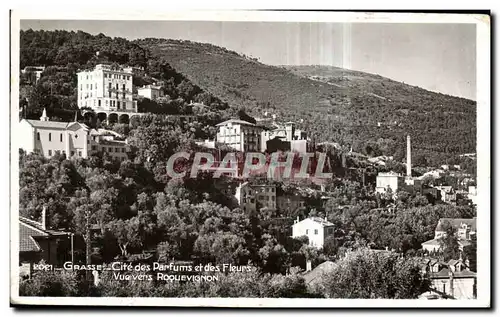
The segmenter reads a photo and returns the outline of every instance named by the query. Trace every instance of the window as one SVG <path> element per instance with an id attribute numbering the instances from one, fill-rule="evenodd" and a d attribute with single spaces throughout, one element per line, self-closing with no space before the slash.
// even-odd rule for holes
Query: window
<path id="1" fill-rule="evenodd" d="M 316 235 L 318 234 L 318 230 L 316 228 L 314 231 L 315 236 Z"/>
<path id="2" fill-rule="evenodd" d="M 112 147 L 109 147 L 108 150 L 110 152 L 112 152 Z"/>
<path id="3" fill-rule="evenodd" d="M 306 229 L 306 235 L 308 235 L 309 231 L 310 230 Z"/>
<path id="4" fill-rule="evenodd" d="M 76 140 L 78 137 L 78 135 L 76 133 L 75 136 Z"/>
<path id="5" fill-rule="evenodd" d="M 51 140 L 51 133 L 49 133 L 49 143 Z"/>
<path id="6" fill-rule="evenodd" d="M 117 148 L 115 148 L 115 153 L 118 153 L 119 151 L 119 149 Z"/>
<path id="7" fill-rule="evenodd" d="M 56 155 L 60 155 L 60 150 L 56 150 L 55 153 Z"/>
<path id="8" fill-rule="evenodd" d="M 120 89 L 119 88 L 119 84 L 117 82 L 116 86 L 116 90 Z"/>
<path id="9" fill-rule="evenodd" d="M 125 84 L 122 85 L 122 90 L 125 91 L 126 87 L 125 89 Z"/>
<path id="10" fill-rule="evenodd" d="M 60 137 L 60 142 L 63 142 L 63 135 L 61 132 Z"/>
<path id="11" fill-rule="evenodd" d="M 118 101 L 117 104 L 117 109 L 120 109 L 120 101 Z"/>
<path id="12" fill-rule="evenodd" d="M 52 150 L 48 150 L 48 155 L 51 156 L 52 156 Z"/>
<path id="13" fill-rule="evenodd" d="M 98 100 L 98 107 L 101 107 L 101 100 Z"/>
<path id="14" fill-rule="evenodd" d="M 91 84 L 90 83 L 90 88 L 92 91 L 93 87 L 92 89 L 93 85 Z"/>
<path id="15" fill-rule="evenodd" d="M 40 134 L 41 133 L 37 132 L 37 140 L 40 141 Z"/>
<path id="16" fill-rule="evenodd" d="M 104 78 L 107 78 L 107 74 L 105 72 L 104 74 Z"/>
<path id="17" fill-rule="evenodd" d="M 71 151 L 71 156 L 74 156 L 75 154 L 75 152 L 73 151 Z"/>
<path id="18" fill-rule="evenodd" d="M 122 150 L 122 153 L 125 153 L 125 148 L 120 149 Z"/>
<path id="19" fill-rule="evenodd" d="M 96 150 L 96 146 L 94 144 L 92 147 L 92 150 Z"/>

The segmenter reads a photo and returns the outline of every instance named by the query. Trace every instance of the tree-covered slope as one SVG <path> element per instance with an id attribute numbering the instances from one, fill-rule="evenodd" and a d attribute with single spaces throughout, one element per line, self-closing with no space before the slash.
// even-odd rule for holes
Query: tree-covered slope
<path id="1" fill-rule="evenodd" d="M 354 150 L 365 152 L 372 150 L 383 154 L 394 155 L 399 159 L 404 158 L 406 134 L 412 134 L 415 164 L 437 164 L 456 159 L 457 154 L 475 152 L 476 142 L 476 105 L 474 101 L 433 92 L 388 79 L 381 76 L 326 66 L 302 66 L 278 67 L 262 64 L 256 60 L 216 46 L 188 41 L 144 39 L 135 42 L 143 47 L 148 47 L 152 55 L 166 59 L 176 69 L 196 84 L 232 105 L 245 106 L 248 112 L 256 116 L 264 116 L 266 111 L 277 115 L 278 119 L 298 121 L 301 127 L 310 131 L 317 141 L 334 141 L 348 146 L 353 145 Z"/>

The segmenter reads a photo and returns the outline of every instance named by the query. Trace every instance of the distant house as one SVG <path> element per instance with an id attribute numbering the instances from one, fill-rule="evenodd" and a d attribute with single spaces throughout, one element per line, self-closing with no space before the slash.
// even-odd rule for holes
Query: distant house
<path id="1" fill-rule="evenodd" d="M 432 295 L 437 295 L 443 298 L 462 299 L 472 299 L 476 298 L 476 273 L 469 270 L 467 261 L 453 259 L 446 262 L 436 259 L 423 259 L 421 265 L 421 271 L 429 277 L 431 281 L 431 290 L 427 296 Z"/>
<path id="2" fill-rule="evenodd" d="M 441 192 L 439 196 L 443 202 L 448 203 L 455 203 L 457 199 L 456 192 L 452 186 L 435 186 L 434 188 Z"/>
<path id="3" fill-rule="evenodd" d="M 163 91 L 160 86 L 150 85 L 146 85 L 137 89 L 137 94 L 140 96 L 147 98 L 151 100 L 155 100 L 159 98 L 164 96 Z"/>
<path id="4" fill-rule="evenodd" d="M 277 197 L 277 209 L 278 209 L 282 211 L 287 211 L 291 213 L 292 213 L 299 209 L 304 207 L 304 198 L 300 195 L 283 195 Z"/>
<path id="5" fill-rule="evenodd" d="M 476 234 L 476 217 L 471 219 L 463 218 L 441 218 L 436 226 L 434 239 L 425 242 L 421 244 L 423 250 L 430 252 L 438 252 L 441 248 L 440 239 L 446 235 L 446 226 L 449 225 L 453 227 L 457 232 L 457 236 L 460 250 L 463 250 L 463 247 L 470 245 L 471 236 Z"/>
<path id="6" fill-rule="evenodd" d="M 279 150 L 283 151 L 306 152 L 310 149 L 311 145 L 306 132 L 295 128 L 294 122 L 287 122 L 282 125 L 274 123 L 273 124 L 276 128 L 268 130 L 263 130 L 261 133 L 261 152 L 274 152 Z"/>
<path id="7" fill-rule="evenodd" d="M 46 217 L 45 208 L 42 212 L 42 221 L 38 222 L 24 217 L 19 217 L 19 260 L 20 264 L 26 263 L 31 264 L 40 262 L 42 259 L 46 264 L 59 265 L 62 263 L 62 259 L 68 250 L 67 247 L 70 243 L 71 233 L 56 230 L 52 230 L 47 227 L 45 217 Z"/>
<path id="8" fill-rule="evenodd" d="M 26 66 L 21 72 L 25 77 L 27 81 L 33 84 L 36 84 L 40 79 L 42 74 L 45 69 L 45 66 Z"/>
<path id="9" fill-rule="evenodd" d="M 276 209 L 276 186 L 273 184 L 251 184 L 248 182 L 244 182 L 239 185 L 236 189 L 235 197 L 241 207 L 245 211 L 254 211 L 259 208 L 263 208 Z"/>
<path id="10" fill-rule="evenodd" d="M 216 125 L 218 129 L 216 141 L 227 145 L 230 147 L 242 152 L 252 151 L 255 152 L 259 151 L 261 147 L 261 134 L 262 128 L 252 123 L 237 119 L 230 119 L 232 120 L 227 120 Z"/>
<path id="11" fill-rule="evenodd" d="M 294 222 L 292 229 L 292 237 L 297 238 L 303 236 L 307 236 L 309 240 L 309 245 L 316 248 L 322 248 L 327 237 L 334 235 L 334 224 L 330 222 L 326 218 L 314 217 L 311 217 L 301 220 L 300 222 L 298 217 Z"/>
<path id="12" fill-rule="evenodd" d="M 376 192 L 382 194 L 389 192 L 395 193 L 399 190 L 404 187 L 404 183 L 405 181 L 403 175 L 393 172 L 382 173 L 382 172 L 377 175 L 376 182 Z"/>

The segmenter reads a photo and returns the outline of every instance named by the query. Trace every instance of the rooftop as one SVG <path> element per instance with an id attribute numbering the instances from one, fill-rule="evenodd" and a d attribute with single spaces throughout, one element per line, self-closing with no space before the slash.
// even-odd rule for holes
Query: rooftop
<path id="1" fill-rule="evenodd" d="M 59 129 L 64 130 L 73 125 L 73 124 L 77 124 L 81 126 L 81 127 L 85 129 L 90 129 L 86 125 L 81 123 L 75 122 L 63 122 L 49 121 L 45 121 L 26 119 L 22 119 L 27 122 L 32 126 L 38 128 L 42 128 Z"/>
<path id="2" fill-rule="evenodd" d="M 229 124 L 229 123 L 234 124 L 246 125 L 251 126 L 255 126 L 255 124 L 242 120 L 236 119 L 230 119 L 215 125 L 218 126 L 223 126 Z"/>
<path id="3" fill-rule="evenodd" d="M 68 233 L 60 231 L 52 230 L 43 228 L 41 223 L 24 217 L 19 217 L 20 230 L 19 233 L 19 252 L 36 252 L 41 251 L 41 247 L 38 243 L 33 237 L 45 237 L 67 235 Z"/>
<path id="4" fill-rule="evenodd" d="M 472 218 L 440 218 L 435 230 L 438 231 L 445 231 L 445 224 L 450 224 L 453 228 L 458 229 L 464 224 L 468 226 L 470 226 L 471 231 L 476 231 L 476 217 Z"/>

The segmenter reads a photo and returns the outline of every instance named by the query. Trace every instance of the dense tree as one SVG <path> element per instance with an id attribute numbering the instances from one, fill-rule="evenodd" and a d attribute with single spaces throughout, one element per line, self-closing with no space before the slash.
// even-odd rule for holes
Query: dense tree
<path id="1" fill-rule="evenodd" d="M 346 256 L 335 263 L 334 267 L 326 273 L 321 276 L 319 283 L 314 286 L 317 292 L 323 293 L 327 298 L 363 298 L 370 299 L 379 298 L 408 299 L 417 298 L 419 295 L 428 290 L 429 282 L 421 273 L 418 260 L 410 258 L 403 258 L 394 253 L 386 252 L 376 252 L 365 249 L 352 252 L 348 252 Z"/>

